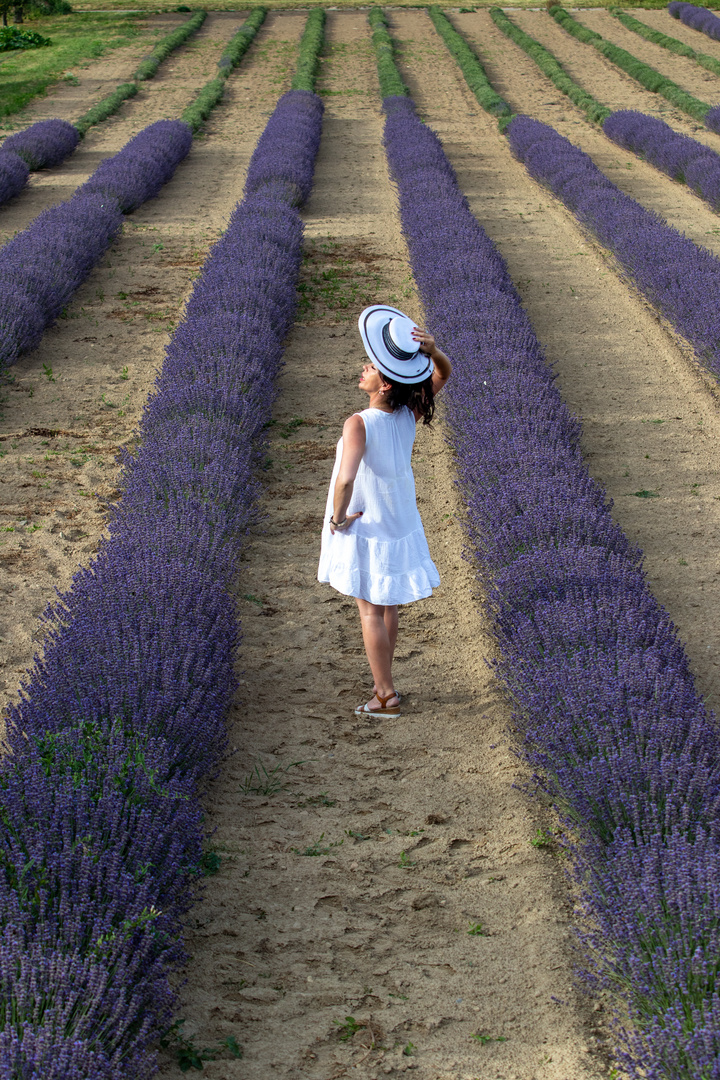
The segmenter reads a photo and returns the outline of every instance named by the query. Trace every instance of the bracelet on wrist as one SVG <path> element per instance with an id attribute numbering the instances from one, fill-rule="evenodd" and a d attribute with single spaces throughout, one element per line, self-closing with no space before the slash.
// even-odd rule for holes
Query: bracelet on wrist
<path id="1" fill-rule="evenodd" d="M 332 525 L 337 528 L 345 524 L 347 520 L 347 517 L 340 522 L 336 522 L 332 516 L 328 524 Z"/>

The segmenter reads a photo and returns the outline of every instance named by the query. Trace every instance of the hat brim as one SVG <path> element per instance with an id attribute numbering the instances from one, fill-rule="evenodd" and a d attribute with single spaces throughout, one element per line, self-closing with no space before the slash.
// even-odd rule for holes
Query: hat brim
<path id="1" fill-rule="evenodd" d="M 430 357 L 418 350 L 414 357 L 407 360 L 398 360 L 389 353 L 383 341 L 382 332 L 384 325 L 397 316 L 408 318 L 402 311 L 386 305 L 373 305 L 362 312 L 358 321 L 359 330 L 366 353 L 373 364 L 387 377 L 400 383 L 412 384 L 422 382 L 434 372 L 434 364 Z"/>

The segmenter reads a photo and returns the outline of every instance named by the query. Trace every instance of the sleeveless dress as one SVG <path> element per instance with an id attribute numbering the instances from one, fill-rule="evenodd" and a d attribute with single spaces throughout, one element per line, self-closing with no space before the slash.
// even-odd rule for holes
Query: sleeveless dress
<path id="1" fill-rule="evenodd" d="M 368 408 L 359 413 L 365 423 L 366 445 L 356 478 L 348 514 L 363 510 L 363 516 L 352 523 L 348 529 L 331 533 L 329 523 L 334 504 L 334 489 L 343 451 L 343 438 L 338 441 L 323 525 L 318 580 L 329 584 L 339 592 L 380 605 L 406 604 L 428 596 L 440 583 L 439 575 L 431 557 L 416 502 L 415 483 L 410 461 L 416 425 L 414 414 L 407 408 L 403 407 L 390 413 L 376 408 Z"/>

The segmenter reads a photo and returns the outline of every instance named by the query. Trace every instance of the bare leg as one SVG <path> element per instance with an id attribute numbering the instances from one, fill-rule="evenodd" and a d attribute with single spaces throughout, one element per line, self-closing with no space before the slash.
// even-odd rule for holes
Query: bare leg
<path id="1" fill-rule="evenodd" d="M 379 605 L 375 605 L 360 599 L 356 599 L 360 615 L 364 646 L 375 682 L 377 692 L 384 698 L 388 696 L 394 688 L 392 678 L 392 663 L 397 631 L 397 608 L 389 608 Z M 369 703 L 371 709 L 381 706 L 377 697 L 373 697 Z M 391 706 L 398 704 L 397 697 L 391 697 L 387 704 Z"/>

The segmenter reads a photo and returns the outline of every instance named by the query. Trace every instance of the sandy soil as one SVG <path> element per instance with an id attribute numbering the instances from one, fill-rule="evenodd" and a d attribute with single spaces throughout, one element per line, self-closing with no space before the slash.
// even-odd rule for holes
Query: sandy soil
<path id="1" fill-rule="evenodd" d="M 531 842 L 556 824 L 547 806 L 523 792 L 528 777 L 512 751 L 508 705 L 486 665 L 494 646 L 475 603 L 443 420 L 417 434 L 415 465 L 421 511 L 443 584 L 432 599 L 403 609 L 396 675 L 404 700 L 401 720 L 357 721 L 352 708 L 371 694 L 354 604 L 315 581 L 320 524 L 336 440 L 344 417 L 365 403 L 356 381 L 362 357 L 354 321 L 358 308 L 377 299 L 391 300 L 421 319 L 382 149 L 378 86 L 364 13 L 330 12 L 323 82 L 327 111 L 314 191 L 306 209 L 307 243 L 298 323 L 289 340 L 270 442 L 264 526 L 253 535 L 237 590 L 244 635 L 230 737 L 237 751 L 211 789 L 208 818 L 220 864 L 191 920 L 182 1012 L 185 1036 L 200 1050 L 234 1034 L 246 1055 L 205 1063 L 208 1078 L 333 1080 L 413 1071 L 424 1080 L 596 1080 L 607 1073 L 604 1012 L 573 983 L 572 905 L 556 845 Z M 570 404 L 583 418 L 589 466 L 616 499 L 616 517 L 646 551 L 651 584 L 686 636 L 700 686 L 713 702 L 720 688 L 717 537 L 720 485 L 713 452 L 719 435 L 716 399 L 689 354 L 629 290 L 560 204 L 527 177 L 456 71 L 424 12 L 393 12 L 394 32 L 403 40 L 404 70 L 421 113 L 439 132 L 473 208 L 506 259 Z M 2 533 L 0 553 L 8 595 L 0 635 L 6 701 L 12 699 L 38 640 L 35 616 L 96 548 L 107 507 L 116 495 L 115 448 L 128 441 L 198 266 L 239 198 L 249 155 L 279 92 L 286 89 L 303 15 L 270 16 L 207 130 L 158 199 L 134 213 L 119 241 L 36 352 L 14 367 L 0 428 Z M 508 64 L 485 13 L 458 16 L 462 29 L 485 40 L 501 92 L 530 98 L 530 109 L 550 100 L 541 75 Z M 661 200 L 677 186 L 643 166 L 643 191 Z M 161 1073 L 172 1080 L 181 1075 L 175 1056 L 165 1056 Z M 657 491 L 657 499 L 632 496 L 639 489 Z"/>
<path id="2" fill-rule="evenodd" d="M 568 924 L 571 913 L 559 860 L 530 842 L 547 821 L 541 809 L 511 785 L 526 780 L 508 748 L 508 709 L 484 662 L 493 653 L 486 626 L 473 609 L 471 577 L 460 556 L 462 536 L 442 422 L 417 436 L 415 464 L 421 509 L 444 584 L 432 600 L 403 609 L 397 675 L 407 715 L 386 723 L 356 720 L 351 710 L 371 693 L 354 603 L 315 582 L 319 531 L 334 449 L 345 416 L 364 404 L 356 383 L 362 360 L 354 319 L 361 304 L 389 296 L 420 318 L 382 152 L 377 83 L 364 17 L 336 13 L 328 22 L 330 49 L 323 86 L 328 106 L 313 195 L 306 209 L 308 252 L 303 283 L 307 308 L 290 340 L 271 439 L 265 532 L 254 539 L 239 587 L 244 630 L 242 687 L 232 735 L 239 752 L 213 793 L 214 848 L 223 859 L 219 875 L 211 880 L 189 944 L 193 956 L 182 1016 L 196 1046 L 207 1046 L 233 1033 L 246 1048 L 243 1062 L 224 1060 L 205 1066 L 211 1077 L 373 1077 L 413 1070 L 429 1080 L 482 1077 L 589 1077 L 601 1075 L 602 1060 L 591 1053 L 595 1016 L 573 989 Z M 270 796 L 265 772 L 286 786 Z M 349 1015 L 361 1026 L 344 1042 Z M 334 269 L 342 283 L 331 289 L 325 284 Z M 170 1061 L 161 1075 L 181 1075 Z"/>

